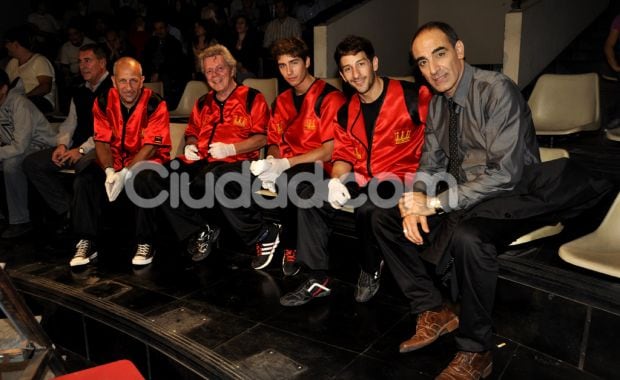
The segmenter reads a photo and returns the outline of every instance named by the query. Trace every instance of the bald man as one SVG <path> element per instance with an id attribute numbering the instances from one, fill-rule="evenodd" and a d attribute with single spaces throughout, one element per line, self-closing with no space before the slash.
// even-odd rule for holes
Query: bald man
<path id="1" fill-rule="evenodd" d="M 97 163 L 90 166 L 79 174 L 74 182 L 74 199 L 71 212 L 74 231 L 79 239 L 70 266 L 74 267 L 88 264 L 97 257 L 96 240 L 98 229 L 98 219 L 102 208 L 114 201 L 122 203 L 121 210 L 135 211 L 136 219 L 136 251 L 131 263 L 138 266 L 148 265 L 153 261 L 154 250 L 151 244 L 153 233 L 144 221 L 151 217 L 149 210 L 143 209 L 129 202 L 123 190 L 126 178 L 136 164 L 146 160 L 161 164 L 169 160 L 170 145 L 169 124 L 169 115 L 166 103 L 156 94 L 149 89 L 143 88 L 144 77 L 140 63 L 132 58 L 124 57 L 116 61 L 112 78 L 113 86 L 107 94 L 103 94 L 96 99 L 93 106 L 94 126 L 94 135 Z"/>

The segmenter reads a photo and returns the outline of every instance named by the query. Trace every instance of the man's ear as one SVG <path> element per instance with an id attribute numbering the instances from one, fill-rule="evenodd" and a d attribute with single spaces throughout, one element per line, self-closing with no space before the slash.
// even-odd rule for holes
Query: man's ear
<path id="1" fill-rule="evenodd" d="M 305 66 L 307 70 L 309 68 L 311 64 L 310 57 L 306 57 L 305 62 Z"/>
<path id="2" fill-rule="evenodd" d="M 455 49 L 457 53 L 457 57 L 460 59 L 464 59 L 465 57 L 465 50 L 464 43 L 460 40 L 458 40 L 455 45 Z"/>
<path id="3" fill-rule="evenodd" d="M 373 71 L 377 72 L 379 67 L 379 60 L 377 56 L 375 56 L 374 58 L 373 56 L 372 63 L 373 67 Z"/>

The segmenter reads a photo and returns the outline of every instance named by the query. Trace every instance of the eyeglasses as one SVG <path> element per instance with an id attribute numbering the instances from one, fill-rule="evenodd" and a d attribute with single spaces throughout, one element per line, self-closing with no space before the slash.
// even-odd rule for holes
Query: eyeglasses
<path id="1" fill-rule="evenodd" d="M 211 76 L 215 74 L 220 75 L 224 74 L 225 73 L 229 70 L 229 67 L 228 66 L 220 65 L 211 70 L 211 68 L 204 71 L 206 76 Z"/>

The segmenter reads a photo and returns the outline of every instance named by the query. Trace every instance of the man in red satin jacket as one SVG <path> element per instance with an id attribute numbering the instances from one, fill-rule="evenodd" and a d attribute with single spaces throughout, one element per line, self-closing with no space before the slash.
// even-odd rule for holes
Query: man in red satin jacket
<path id="1" fill-rule="evenodd" d="M 124 193 L 125 182 L 134 166 L 143 161 L 150 161 L 161 164 L 169 160 L 170 142 L 168 110 L 165 101 L 148 89 L 143 88 L 144 79 L 140 63 L 132 58 L 124 57 L 116 61 L 112 79 L 114 86 L 106 93 L 102 93 L 93 103 L 94 129 L 94 136 L 97 161 L 78 174 L 74 183 L 74 199 L 71 212 L 74 231 L 79 239 L 74 255 L 69 264 L 73 267 L 85 265 L 98 256 L 95 241 L 97 236 L 101 209 Z M 145 227 L 143 210 L 127 201 L 127 196 L 122 196 L 120 200 L 124 206 L 136 209 L 136 230 L 137 248 L 131 263 L 135 265 L 149 265 L 153 258 L 153 246 L 147 243 L 149 232 Z"/>
<path id="2" fill-rule="evenodd" d="M 377 76 L 378 61 L 371 42 L 362 37 L 348 36 L 336 47 L 335 57 L 342 79 L 356 91 L 346 104 L 338 112 L 331 178 L 326 185 L 327 200 L 322 207 L 302 209 L 298 212 L 298 229 L 304 233 L 298 236 L 297 261 L 309 269 L 307 279 L 295 290 L 282 296 L 279 302 L 285 306 L 297 306 L 330 294 L 330 280 L 327 274 L 329 258 L 327 250 L 329 235 L 329 222 L 345 204 L 355 207 L 356 232 L 361 240 L 362 251 L 355 255 L 362 266 L 354 299 L 359 302 L 367 302 L 378 291 L 383 260 L 375 239 L 376 219 L 378 215 L 396 206 L 405 186 L 411 186 L 420 159 L 424 138 L 424 124 L 432 93 L 425 87 Z"/>
<path id="3" fill-rule="evenodd" d="M 290 180 L 299 173 L 316 173 L 319 182 L 328 175 L 331 168 L 330 161 L 333 149 L 333 136 L 336 123 L 336 113 L 345 102 L 344 95 L 326 82 L 311 75 L 309 71 L 310 64 L 309 49 L 305 42 L 297 38 L 287 38 L 276 41 L 272 47 L 272 54 L 282 76 L 291 87 L 277 97 L 269 124 L 267 159 L 252 162 L 252 173 L 257 176 L 263 188 L 275 192 L 278 184 L 278 191 L 284 194 L 289 194 Z M 288 198 L 285 207 L 279 207 L 281 226 L 263 221 L 261 210 L 254 202 L 247 208 L 223 208 L 222 211 L 238 234 L 248 245 L 256 244 L 256 255 L 252 262 L 252 268 L 261 269 L 269 265 L 281 239 L 284 250 L 282 266 L 285 275 L 295 275 L 299 269 L 295 262 L 296 234 L 296 209 L 295 200 Z M 295 190 L 298 194 L 306 187 L 313 186 L 308 182 L 297 183 Z M 239 195 L 231 188 L 228 195 L 233 198 Z"/>

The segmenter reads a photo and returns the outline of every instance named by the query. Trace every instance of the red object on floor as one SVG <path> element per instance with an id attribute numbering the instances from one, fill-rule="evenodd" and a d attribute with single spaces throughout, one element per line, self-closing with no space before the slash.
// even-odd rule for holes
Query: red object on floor
<path id="1" fill-rule="evenodd" d="M 144 380 L 144 377 L 140 373 L 132 362 L 128 360 L 121 360 L 109 363 L 69 374 L 56 377 L 55 380 Z"/>

